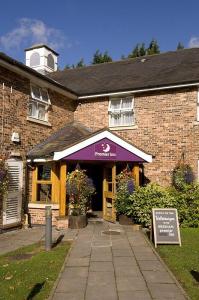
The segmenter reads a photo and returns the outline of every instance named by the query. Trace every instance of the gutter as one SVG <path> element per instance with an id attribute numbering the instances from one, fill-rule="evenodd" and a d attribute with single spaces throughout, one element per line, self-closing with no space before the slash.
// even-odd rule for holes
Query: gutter
<path id="1" fill-rule="evenodd" d="M 163 87 L 151 88 L 142 89 L 136 90 L 130 90 L 126 91 L 105 93 L 92 95 L 83 96 L 79 96 L 78 99 L 78 100 L 85 99 L 97 98 L 97 97 L 114 96 L 130 94 L 132 94 L 146 92 L 160 90 L 164 90 L 180 88 L 186 87 L 199 86 L 199 82 L 194 83 L 186 84 L 172 85 Z"/>

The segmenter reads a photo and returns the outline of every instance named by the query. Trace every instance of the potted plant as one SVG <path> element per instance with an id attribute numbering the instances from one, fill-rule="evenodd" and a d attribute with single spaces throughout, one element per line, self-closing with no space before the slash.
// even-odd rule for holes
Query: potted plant
<path id="1" fill-rule="evenodd" d="M 131 204 L 131 203 L 129 199 L 130 195 L 134 192 L 135 188 L 134 182 L 132 176 L 132 174 L 127 170 L 123 170 L 117 177 L 117 188 L 116 193 L 115 206 L 117 213 L 118 218 L 121 225 L 128 225 L 133 224 L 132 217 L 131 219 L 128 215 L 128 209 Z"/>
<path id="2" fill-rule="evenodd" d="M 95 193 L 95 188 L 91 179 L 86 175 L 86 170 L 76 169 L 70 173 L 68 173 L 67 178 L 67 194 L 69 197 L 69 228 L 76 229 L 85 227 L 87 224 L 87 217 L 86 215 L 89 208 L 91 196 Z"/>
<path id="3" fill-rule="evenodd" d="M 5 163 L 5 160 L 1 159 L 0 160 L 0 198 L 1 202 L 2 200 L 7 193 L 8 191 L 8 180 L 9 182 L 8 174 L 8 170 Z"/>

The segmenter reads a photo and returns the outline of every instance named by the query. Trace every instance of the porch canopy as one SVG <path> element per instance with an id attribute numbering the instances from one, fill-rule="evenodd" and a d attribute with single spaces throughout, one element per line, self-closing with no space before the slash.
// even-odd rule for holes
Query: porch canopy
<path id="1" fill-rule="evenodd" d="M 28 154 L 28 159 L 35 162 L 56 161 L 64 160 L 73 161 L 115 161 L 113 162 L 121 161 L 142 163 L 147 162 L 152 162 L 152 156 L 123 139 L 108 129 L 107 128 L 94 132 L 93 132 L 81 124 L 76 122 L 66 124 L 66 126 L 52 135 L 42 143 L 34 147 Z"/>
<path id="2" fill-rule="evenodd" d="M 132 175 L 135 180 L 135 184 L 139 186 L 139 164 L 152 161 L 152 156 L 128 142 L 106 128 L 99 131 L 93 132 L 81 124 L 76 122 L 71 122 L 61 129 L 52 135 L 46 140 L 33 148 L 28 154 L 28 163 L 34 163 L 34 168 L 32 168 L 32 198 L 31 202 L 36 202 L 37 206 L 42 204 L 38 196 L 40 189 L 45 185 L 51 186 L 51 195 L 50 202 L 59 206 L 59 216 L 67 216 L 66 197 L 66 179 L 68 168 L 70 162 L 102 162 L 102 164 L 110 162 L 112 163 L 123 162 L 132 163 Z M 50 172 L 47 179 L 40 174 L 40 169 L 45 170 L 49 164 L 50 168 Z M 44 169 L 41 164 L 45 165 Z"/>

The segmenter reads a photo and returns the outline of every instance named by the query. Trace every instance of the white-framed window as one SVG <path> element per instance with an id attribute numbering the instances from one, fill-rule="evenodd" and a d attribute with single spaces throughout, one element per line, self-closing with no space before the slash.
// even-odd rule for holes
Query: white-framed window
<path id="1" fill-rule="evenodd" d="M 109 104 L 108 112 L 109 114 L 109 127 L 131 126 L 135 124 L 134 110 L 134 100 L 133 96 L 127 96 L 129 97 L 111 98 L 110 97 Z"/>
<path id="2" fill-rule="evenodd" d="M 29 101 L 29 117 L 30 117 L 43 121 L 48 121 L 48 110 L 50 103 L 50 99 L 48 93 L 49 92 L 45 89 L 35 85 L 31 85 L 31 97 Z"/>

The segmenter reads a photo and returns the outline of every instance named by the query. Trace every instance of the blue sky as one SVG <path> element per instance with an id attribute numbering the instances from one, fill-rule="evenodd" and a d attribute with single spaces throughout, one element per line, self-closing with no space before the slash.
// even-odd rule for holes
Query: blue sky
<path id="1" fill-rule="evenodd" d="M 102 51 L 107 50 L 114 60 L 119 60 L 122 54 L 128 55 L 134 46 L 138 43 L 144 42 L 147 46 L 152 38 L 156 38 L 160 46 L 160 50 L 163 52 L 171 50 L 175 50 L 179 40 L 187 47 L 199 46 L 199 1 L 195 0 L 169 0 L 165 1 L 157 0 L 144 0 L 140 1 L 128 0 L 59 0 L 55 1 L 49 0 L 31 0 L 19 0 L 17 1 L 1 1 L 0 18 L 0 51 L 4 52 L 16 59 L 24 62 L 24 49 L 36 43 L 42 42 L 54 47 L 60 54 L 59 60 L 59 64 L 62 69 L 63 65 L 77 63 L 82 57 L 88 65 L 92 59 L 93 54 L 98 48 Z"/>

